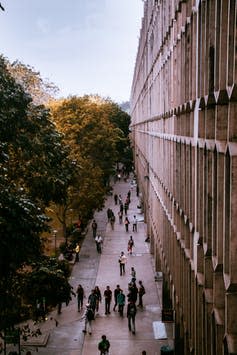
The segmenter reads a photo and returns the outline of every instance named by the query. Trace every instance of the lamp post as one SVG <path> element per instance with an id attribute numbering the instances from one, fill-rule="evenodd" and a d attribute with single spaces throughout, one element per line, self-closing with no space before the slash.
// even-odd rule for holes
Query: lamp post
<path id="1" fill-rule="evenodd" d="M 57 230 L 53 230 L 54 242 L 55 255 L 56 257 L 56 240 Z"/>

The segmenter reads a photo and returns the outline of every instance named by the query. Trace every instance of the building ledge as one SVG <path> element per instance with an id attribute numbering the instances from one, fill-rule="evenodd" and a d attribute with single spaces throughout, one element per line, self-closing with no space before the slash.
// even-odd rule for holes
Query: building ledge
<path id="1" fill-rule="evenodd" d="M 218 325 L 224 325 L 224 308 L 220 309 L 221 308 L 214 308 L 213 311 L 214 316 L 215 320 L 215 323 Z"/>
<path id="2" fill-rule="evenodd" d="M 236 355 L 237 353 L 237 335 L 235 334 L 226 334 L 225 336 L 225 340 L 227 344 L 228 350 L 228 354 L 231 355 Z"/>
<path id="3" fill-rule="evenodd" d="M 204 284 L 204 277 L 203 273 L 198 272 L 197 275 L 197 281 L 199 286 L 203 286 Z"/>
<path id="4" fill-rule="evenodd" d="M 205 288 L 204 291 L 205 299 L 206 303 L 213 303 L 213 289 L 209 288 Z"/>

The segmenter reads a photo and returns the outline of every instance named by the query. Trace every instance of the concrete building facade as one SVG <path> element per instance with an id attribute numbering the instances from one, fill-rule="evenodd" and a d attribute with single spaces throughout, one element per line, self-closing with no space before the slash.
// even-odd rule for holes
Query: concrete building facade
<path id="1" fill-rule="evenodd" d="M 237 354 L 237 59 L 236 51 L 237 45 L 237 0 L 185 0 L 145 0 L 143 18 L 131 92 L 132 140 L 136 171 L 149 235 L 151 240 L 150 247 L 155 258 L 157 271 L 162 271 L 164 279 L 164 308 L 173 308 L 175 317 L 175 354 L 216 355 Z"/>

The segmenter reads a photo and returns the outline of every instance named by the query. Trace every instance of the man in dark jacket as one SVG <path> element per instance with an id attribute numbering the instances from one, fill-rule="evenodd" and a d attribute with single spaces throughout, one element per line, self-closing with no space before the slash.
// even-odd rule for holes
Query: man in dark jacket
<path id="1" fill-rule="evenodd" d="M 128 328 L 130 332 L 131 330 L 134 335 L 136 330 L 135 327 L 135 320 L 137 309 L 135 303 L 133 301 L 129 301 L 128 305 L 127 306 L 127 312 L 128 324 Z"/>
<path id="2" fill-rule="evenodd" d="M 105 314 L 110 314 L 110 306 L 112 298 L 112 291 L 110 290 L 110 286 L 107 286 L 104 292 L 105 304 Z"/>

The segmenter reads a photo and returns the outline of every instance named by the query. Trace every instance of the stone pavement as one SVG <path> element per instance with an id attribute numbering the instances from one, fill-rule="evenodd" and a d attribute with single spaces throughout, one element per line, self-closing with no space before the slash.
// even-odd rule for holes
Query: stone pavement
<path id="1" fill-rule="evenodd" d="M 93 286 L 98 285 L 102 293 L 108 284 L 113 292 L 118 283 L 124 291 L 125 296 L 128 292 L 128 283 L 131 279 L 130 270 L 132 266 L 136 269 L 137 281 L 142 280 L 147 293 L 143 296 L 144 310 L 138 309 L 136 320 L 136 335 L 128 331 L 125 305 L 124 319 L 111 309 L 111 315 L 105 315 L 104 306 L 104 298 L 100 306 L 99 313 L 92 325 L 92 335 L 82 333 L 84 323 L 81 319 L 81 313 L 77 312 L 77 303 L 75 297 L 68 306 L 62 307 L 62 312 L 59 316 L 55 311 L 51 313 L 48 320 L 40 325 L 42 337 L 31 339 L 23 345 L 24 352 L 28 348 L 33 354 L 62 355 L 92 355 L 99 354 L 97 346 L 102 334 L 106 334 L 111 344 L 110 355 L 140 355 L 144 349 L 150 355 L 159 355 L 161 345 L 172 345 L 172 324 L 163 325 L 165 332 L 163 337 L 168 339 L 157 339 L 157 336 L 162 338 L 162 329 L 158 328 L 158 335 L 154 322 L 161 321 L 161 303 L 162 281 L 155 282 L 155 274 L 152 256 L 149 252 L 149 243 L 145 243 L 146 233 L 146 228 L 142 215 L 137 207 L 139 201 L 136 195 L 136 188 L 130 180 L 117 182 L 113 187 L 113 192 L 121 195 L 124 202 L 129 188 L 131 192 L 131 201 L 128 213 L 128 217 L 130 221 L 129 232 L 125 232 L 125 224 L 119 224 L 118 219 L 119 206 L 114 204 L 113 196 L 108 196 L 103 210 L 94 214 L 98 225 L 98 231 L 104 238 L 103 250 L 101 255 L 97 254 L 94 240 L 90 227 L 81 248 L 80 259 L 74 266 L 70 281 L 75 291 L 79 282 L 84 287 L 87 298 Z M 127 252 L 127 242 L 131 234 L 135 242 L 135 246 L 133 250 L 133 255 L 127 255 L 126 274 L 120 277 L 118 259 L 121 251 Z M 107 208 L 112 209 L 116 217 L 114 231 L 107 221 Z M 135 214 L 138 219 L 138 232 L 132 232 L 132 219 Z"/>

